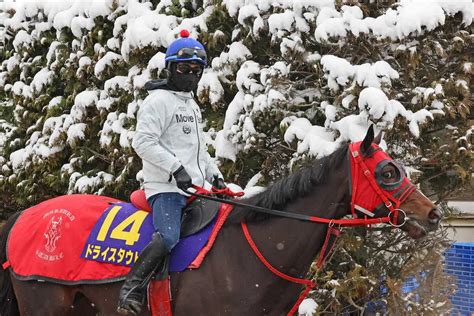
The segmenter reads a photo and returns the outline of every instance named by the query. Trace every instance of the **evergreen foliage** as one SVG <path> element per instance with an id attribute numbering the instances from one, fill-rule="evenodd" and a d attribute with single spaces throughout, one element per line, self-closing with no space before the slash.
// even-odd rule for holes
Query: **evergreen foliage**
<path id="1" fill-rule="evenodd" d="M 126 200 L 131 192 L 139 187 L 141 163 L 131 147 L 137 110 L 145 96 L 144 82 L 163 76 L 164 52 L 181 28 L 186 28 L 207 47 L 211 66 L 204 75 L 197 92 L 211 143 L 210 152 L 218 156 L 227 181 L 244 187 L 249 183 L 263 185 L 289 173 L 310 160 L 329 154 L 343 141 L 360 139 L 371 121 L 382 131 L 389 152 L 415 172 L 422 187 L 440 200 L 469 189 L 473 171 L 472 76 L 473 26 L 464 2 L 431 9 L 437 14 L 414 25 L 402 24 L 403 4 L 396 1 L 244 1 L 216 0 L 164 1 L 108 0 L 86 8 L 64 4 L 57 13 L 47 5 L 32 4 L 28 11 L 3 5 L 0 12 L 0 208 L 2 217 L 57 195 L 76 193 L 104 194 Z M 397 231 L 377 228 L 364 233 L 349 230 L 329 266 L 323 271 L 312 271 L 321 287 L 314 295 L 320 312 L 362 311 L 374 301 L 383 302 L 395 314 L 406 308 L 415 313 L 442 313 L 450 307 L 445 303 L 451 288 L 449 279 L 440 270 L 441 255 L 448 243 L 442 231 L 422 241 L 412 241 Z M 419 296 L 404 295 L 400 285 L 409 274 L 419 278 Z M 380 17 L 393 18 L 392 24 L 374 26 Z M 434 282 L 448 285 L 443 289 L 433 286 Z"/>

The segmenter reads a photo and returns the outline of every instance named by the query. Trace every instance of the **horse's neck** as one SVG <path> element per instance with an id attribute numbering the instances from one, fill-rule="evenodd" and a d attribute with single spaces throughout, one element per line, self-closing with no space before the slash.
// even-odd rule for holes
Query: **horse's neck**
<path id="1" fill-rule="evenodd" d="M 252 224 L 249 224 L 249 229 L 253 237 L 266 258 L 274 267 L 278 267 L 283 272 L 295 276 L 304 277 L 309 267 L 316 255 L 320 250 L 323 244 L 327 230 L 327 224 L 323 224 L 311 222 L 305 222 L 299 220 L 275 217 L 264 222 Z M 349 207 L 348 195 L 344 193 L 330 192 L 326 187 L 316 188 L 315 194 L 311 194 L 304 198 L 300 198 L 289 204 L 284 209 L 296 213 L 333 219 L 340 218 L 346 214 Z M 342 186 L 338 188 L 342 192 Z"/>

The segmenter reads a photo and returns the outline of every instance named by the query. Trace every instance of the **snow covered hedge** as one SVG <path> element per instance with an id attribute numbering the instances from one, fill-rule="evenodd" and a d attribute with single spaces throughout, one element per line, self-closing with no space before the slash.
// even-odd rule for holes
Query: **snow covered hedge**
<path id="1" fill-rule="evenodd" d="M 419 179 L 441 198 L 463 187 L 471 179 L 473 131 L 469 118 L 472 99 L 472 25 L 474 7 L 471 0 L 389 0 L 379 3 L 372 1 L 201 0 L 163 1 L 111 0 L 70 1 L 0 2 L 0 192 L 4 212 L 8 213 L 59 194 L 82 192 L 112 195 L 123 198 L 139 186 L 141 164 L 130 146 L 138 108 L 146 95 L 143 87 L 146 81 L 163 75 L 165 49 L 175 38 L 181 29 L 187 29 L 207 47 L 211 60 L 197 91 L 206 121 L 211 152 L 218 157 L 227 180 L 251 191 L 253 186 L 266 184 L 313 158 L 330 154 L 341 142 L 359 140 L 372 122 L 385 133 L 385 144 L 394 157 L 401 159 L 412 168 L 424 171 Z"/>

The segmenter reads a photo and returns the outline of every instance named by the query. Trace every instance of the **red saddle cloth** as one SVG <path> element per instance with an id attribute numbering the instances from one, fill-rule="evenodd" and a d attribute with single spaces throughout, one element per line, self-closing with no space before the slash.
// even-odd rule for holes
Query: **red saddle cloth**
<path id="1" fill-rule="evenodd" d="M 48 280 L 52 281 L 59 280 L 70 284 L 77 283 L 106 283 L 118 278 L 123 278 L 129 271 L 129 267 L 116 265 L 88 260 L 80 258 L 83 247 L 92 228 L 105 209 L 112 203 L 120 202 L 119 200 L 107 197 L 95 195 L 77 195 L 62 196 L 48 200 L 26 210 L 22 213 L 11 230 L 7 246 L 7 254 L 8 262 L 16 276 L 25 280 Z"/>
<path id="2" fill-rule="evenodd" d="M 94 195 L 67 195 L 48 200 L 26 210 L 20 215 L 10 232 L 7 247 L 7 261 L 2 267 L 11 267 L 16 277 L 23 280 L 44 280 L 69 284 L 90 283 L 107 283 L 123 279 L 129 271 L 131 267 L 80 258 L 81 254 L 92 229 L 105 210 L 113 204 L 122 202 L 112 198 Z M 153 316 L 172 316 L 169 279 L 162 281 L 152 281 L 149 290 L 150 299 L 149 306 Z M 204 258 L 211 249 L 221 228 L 232 210 L 232 206 L 228 204 L 222 204 L 215 225 L 204 248 L 200 252 L 188 268 L 199 268 Z"/>

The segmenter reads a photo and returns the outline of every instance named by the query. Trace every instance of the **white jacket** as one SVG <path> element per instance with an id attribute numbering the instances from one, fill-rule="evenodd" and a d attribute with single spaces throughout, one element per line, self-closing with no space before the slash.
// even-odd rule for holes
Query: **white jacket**
<path id="1" fill-rule="evenodd" d="M 208 153 L 206 144 L 203 136 L 201 112 L 190 92 L 179 92 L 159 89 L 150 91 L 149 96 L 143 101 L 138 112 L 136 131 L 133 139 L 132 146 L 143 162 L 144 188 L 147 199 L 155 194 L 165 192 L 173 192 L 184 193 L 177 187 L 173 174 L 182 164 L 192 179 L 193 184 L 204 186 L 206 180 L 211 182 L 216 174 L 222 179 L 222 175 Z"/>

